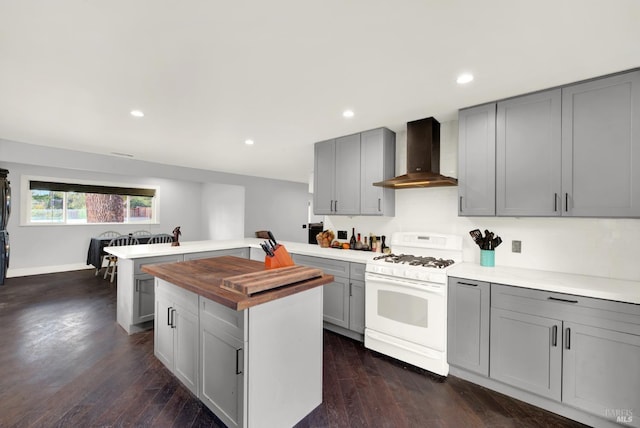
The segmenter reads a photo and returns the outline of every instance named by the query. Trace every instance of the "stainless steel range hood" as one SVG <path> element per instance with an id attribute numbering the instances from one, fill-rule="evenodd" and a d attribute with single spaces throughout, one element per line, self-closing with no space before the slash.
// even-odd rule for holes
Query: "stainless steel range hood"
<path id="1" fill-rule="evenodd" d="M 373 185 L 382 187 L 398 189 L 408 188 L 429 187 L 457 186 L 457 179 L 439 174 L 440 166 L 440 124 L 434 117 L 418 120 L 407 123 L 407 173 L 390 179 L 375 183 Z"/>

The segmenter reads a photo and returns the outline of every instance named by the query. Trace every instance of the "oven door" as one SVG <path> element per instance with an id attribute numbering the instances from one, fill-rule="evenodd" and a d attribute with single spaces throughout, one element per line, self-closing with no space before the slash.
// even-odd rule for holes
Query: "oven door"
<path id="1" fill-rule="evenodd" d="M 366 328 L 427 347 L 439 351 L 445 351 L 446 331 L 446 288 L 444 284 L 428 283 L 374 274 L 366 272 L 365 315 L 365 324 Z"/>

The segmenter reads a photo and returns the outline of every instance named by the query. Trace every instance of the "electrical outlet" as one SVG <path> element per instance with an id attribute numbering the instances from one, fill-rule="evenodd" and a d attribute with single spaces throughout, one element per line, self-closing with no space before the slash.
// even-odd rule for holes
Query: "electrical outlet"
<path id="1" fill-rule="evenodd" d="M 517 253 L 521 253 L 521 241 L 519 240 L 512 240 L 512 252 Z"/>
<path id="2" fill-rule="evenodd" d="M 344 240 L 348 239 L 347 231 L 343 231 L 339 230 L 337 232 L 337 239 L 344 239 Z"/>

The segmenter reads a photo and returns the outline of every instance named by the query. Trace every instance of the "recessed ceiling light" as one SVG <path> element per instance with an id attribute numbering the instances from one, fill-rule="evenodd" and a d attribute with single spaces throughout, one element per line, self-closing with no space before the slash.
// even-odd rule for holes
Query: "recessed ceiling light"
<path id="1" fill-rule="evenodd" d="M 473 81 L 474 77 L 472 74 L 468 73 L 463 73 L 458 76 L 456 81 L 457 81 L 458 84 L 465 84 L 470 82 Z"/>
<path id="2" fill-rule="evenodd" d="M 354 112 L 351 110 L 345 110 L 342 115 L 346 118 L 350 118 L 354 116 Z"/>
<path id="3" fill-rule="evenodd" d="M 140 117 L 144 117 L 144 113 L 142 111 L 138 110 L 132 110 L 130 113 L 132 116 L 140 118 Z"/>
<path id="4" fill-rule="evenodd" d="M 250 139 L 246 139 L 248 140 L 245 140 L 245 144 L 248 145 L 253 145 L 254 143 L 254 141 Z"/>

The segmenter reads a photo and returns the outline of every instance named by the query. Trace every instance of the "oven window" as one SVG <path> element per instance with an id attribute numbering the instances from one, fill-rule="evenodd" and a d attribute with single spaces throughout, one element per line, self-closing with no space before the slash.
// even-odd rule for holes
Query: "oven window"
<path id="1" fill-rule="evenodd" d="M 408 294 L 385 290 L 378 290 L 378 306 L 377 315 L 398 322 L 424 328 L 428 328 L 428 301 L 429 300 Z"/>

